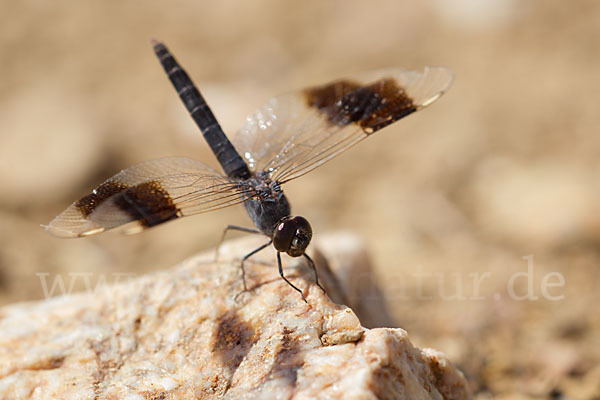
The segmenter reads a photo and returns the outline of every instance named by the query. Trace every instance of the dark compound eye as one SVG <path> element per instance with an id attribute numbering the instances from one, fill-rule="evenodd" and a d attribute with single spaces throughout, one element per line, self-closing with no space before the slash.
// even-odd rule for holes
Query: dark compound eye
<path id="1" fill-rule="evenodd" d="M 312 229 L 308 221 L 302 217 L 298 216 L 291 219 L 296 223 L 296 231 L 293 238 L 289 248 L 287 254 L 293 257 L 297 257 L 303 255 L 312 238 Z"/>
<path id="2" fill-rule="evenodd" d="M 286 219 L 278 224 L 275 229 L 273 236 L 273 243 L 275 248 L 279 251 L 283 252 L 287 252 L 290 246 L 294 236 L 296 229 L 295 224 L 292 219 Z"/>
<path id="3" fill-rule="evenodd" d="M 273 243 L 275 248 L 279 251 L 284 252 L 293 257 L 301 256 L 305 251 L 312 237 L 312 230 L 308 221 L 302 217 L 298 216 L 293 218 L 287 219 L 279 223 L 276 228 L 273 235 Z"/>

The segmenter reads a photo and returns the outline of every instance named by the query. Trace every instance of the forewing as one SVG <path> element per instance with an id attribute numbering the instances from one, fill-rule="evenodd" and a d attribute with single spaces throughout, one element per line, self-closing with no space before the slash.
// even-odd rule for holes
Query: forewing
<path id="1" fill-rule="evenodd" d="M 423 72 L 401 69 L 379 70 L 270 99 L 263 107 L 247 117 L 246 122 L 232 142 L 253 171 L 267 171 L 272 179 L 283 183 L 300 176 L 325 163 L 358 142 L 394 122 L 431 104 L 447 91 L 453 80 L 453 74 L 449 69 L 441 67 L 426 67 Z"/>
<path id="2" fill-rule="evenodd" d="M 247 199 L 249 194 L 243 183 L 232 181 L 213 169 L 195 160 L 181 157 L 170 157 L 143 162 L 123 170 L 100 185 L 89 194 L 74 203 L 47 225 L 48 232 L 56 236 L 69 238 L 91 235 L 129 223 L 133 223 L 129 232 L 133 233 L 177 218 L 213 210 L 242 202 Z"/>

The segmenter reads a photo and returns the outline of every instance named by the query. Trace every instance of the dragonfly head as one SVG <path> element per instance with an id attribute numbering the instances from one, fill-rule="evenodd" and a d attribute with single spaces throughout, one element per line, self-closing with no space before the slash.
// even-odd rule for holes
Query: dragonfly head
<path id="1" fill-rule="evenodd" d="M 273 235 L 273 243 L 275 248 L 280 252 L 284 252 L 293 257 L 298 257 L 304 254 L 305 250 L 309 244 L 312 237 L 312 229 L 308 221 L 304 218 L 300 216 L 294 217 L 287 217 L 280 221 L 275 228 Z"/>

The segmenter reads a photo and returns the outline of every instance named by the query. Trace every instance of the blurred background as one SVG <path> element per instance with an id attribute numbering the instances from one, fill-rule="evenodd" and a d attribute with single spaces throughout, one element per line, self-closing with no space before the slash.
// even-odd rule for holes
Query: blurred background
<path id="1" fill-rule="evenodd" d="M 284 187 L 296 213 L 309 218 L 317 235 L 346 229 L 362 235 L 370 249 L 376 277 L 387 292 L 391 312 L 417 346 L 440 349 L 466 373 L 478 398 L 537 399 L 600 399 L 600 182 L 599 177 L 600 3 L 593 1 L 530 0 L 326 1 L 281 2 L 276 0 L 147 2 L 12 1 L 0 0 L 0 304 L 44 298 L 39 272 L 53 276 L 72 273 L 109 274 L 166 269 L 197 252 L 215 247 L 225 224 L 251 225 L 241 206 L 181 220 L 132 237 L 111 233 L 79 240 L 58 240 L 40 228 L 70 204 L 120 169 L 143 160 L 171 155 L 187 156 L 217 165 L 156 60 L 148 41 L 151 36 L 164 40 L 201 89 L 226 132 L 234 134 L 248 114 L 273 95 L 369 69 L 390 66 L 446 65 L 457 75 L 452 89 L 435 105 L 388 128 L 319 169 Z M 528 256 L 534 256 L 531 282 L 519 277 L 515 290 L 520 296 L 532 288 L 537 300 L 519 300 L 507 294 L 508 283 L 515 274 L 528 271 Z M 550 281 L 559 285 L 542 292 L 545 275 L 555 273 Z M 487 273 L 477 291 L 472 280 Z M 415 270 L 424 274 L 421 289 Z"/>

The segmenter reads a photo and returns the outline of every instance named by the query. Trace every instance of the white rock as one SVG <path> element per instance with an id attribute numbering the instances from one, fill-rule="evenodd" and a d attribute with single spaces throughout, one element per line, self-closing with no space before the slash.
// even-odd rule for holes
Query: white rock
<path id="1" fill-rule="evenodd" d="M 308 304 L 279 277 L 275 265 L 251 262 L 247 266 L 248 292 L 234 300 L 241 287 L 238 261 L 208 262 L 212 254 L 191 258 L 167 273 L 159 273 L 117 285 L 109 292 L 100 291 L 93 295 L 79 294 L 55 301 L 13 305 L 0 309 L 0 398 L 78 399 L 87 398 L 158 399 L 219 398 L 236 399 L 316 399 L 352 399 L 385 398 L 408 399 L 469 399 L 470 395 L 464 378 L 441 353 L 431 350 L 421 351 L 413 346 L 402 329 L 364 329 L 351 309 L 333 303 L 312 281 L 312 270 L 286 260 L 286 275 L 305 292 Z M 245 240 L 227 244 L 226 258 L 232 259 L 244 254 L 254 241 Z M 26 330 L 14 330 L 15 324 L 22 324 L 25 319 L 44 320 L 43 324 L 30 324 Z M 324 273 L 323 282 L 327 288 L 331 283 Z"/>

